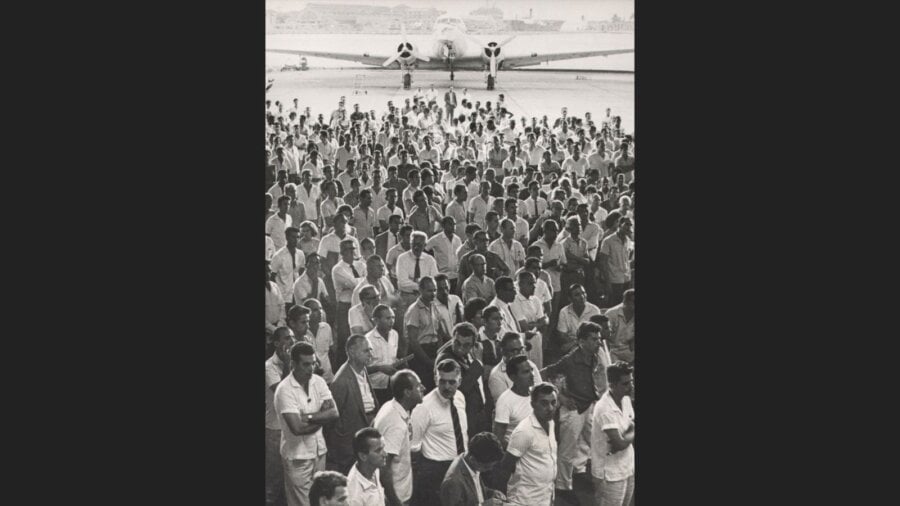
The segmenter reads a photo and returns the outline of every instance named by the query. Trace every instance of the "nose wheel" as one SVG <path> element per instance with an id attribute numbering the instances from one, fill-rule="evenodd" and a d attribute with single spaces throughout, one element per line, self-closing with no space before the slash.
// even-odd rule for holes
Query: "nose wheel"
<path id="1" fill-rule="evenodd" d="M 454 73 L 451 69 L 450 76 L 450 80 L 453 81 L 454 79 Z"/>
<path id="2" fill-rule="evenodd" d="M 494 90 L 495 84 L 495 80 L 493 76 L 489 75 L 487 77 L 487 90 Z"/>
<path id="3" fill-rule="evenodd" d="M 403 74 L 403 88 L 408 91 L 411 87 L 412 82 L 411 73 L 407 72 Z"/>

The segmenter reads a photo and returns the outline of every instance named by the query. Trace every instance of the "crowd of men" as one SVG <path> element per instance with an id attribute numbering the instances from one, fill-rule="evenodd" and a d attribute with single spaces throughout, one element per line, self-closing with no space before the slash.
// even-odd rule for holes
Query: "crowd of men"
<path id="1" fill-rule="evenodd" d="M 513 117 L 500 94 L 495 104 L 475 102 L 451 88 L 442 94 L 417 92 L 398 106 L 389 101 L 383 113 L 346 110 L 344 97 L 327 118 L 299 105 L 266 102 L 266 504 L 400 506 L 508 504 L 535 506 L 578 504 L 572 481 L 579 475 L 593 485 L 594 504 L 626 506 L 634 502 L 634 313 L 635 141 L 608 108 L 602 118 L 571 116 L 564 107 L 558 119 Z"/>

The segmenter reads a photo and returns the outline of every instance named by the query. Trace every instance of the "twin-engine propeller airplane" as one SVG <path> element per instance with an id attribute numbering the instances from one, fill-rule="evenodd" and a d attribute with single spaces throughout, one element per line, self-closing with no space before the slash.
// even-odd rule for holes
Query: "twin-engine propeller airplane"
<path id="1" fill-rule="evenodd" d="M 504 46 L 514 39 L 515 34 L 499 43 L 491 41 L 485 44 L 480 42 L 467 33 L 466 26 L 460 18 L 445 15 L 438 18 L 435 23 L 432 43 L 424 48 L 418 48 L 408 40 L 405 29 L 401 24 L 402 41 L 393 55 L 356 54 L 284 49 L 267 49 L 268 52 L 276 53 L 319 57 L 351 61 L 368 65 L 388 67 L 397 66 L 403 73 L 403 87 L 409 89 L 412 83 L 411 72 L 415 69 L 449 71 L 452 81 L 456 70 L 480 70 L 486 72 L 487 89 L 493 91 L 499 70 L 535 65 L 550 61 L 629 53 L 635 49 L 600 50 L 559 53 L 532 53 L 525 55 L 506 55 L 503 51 Z"/>

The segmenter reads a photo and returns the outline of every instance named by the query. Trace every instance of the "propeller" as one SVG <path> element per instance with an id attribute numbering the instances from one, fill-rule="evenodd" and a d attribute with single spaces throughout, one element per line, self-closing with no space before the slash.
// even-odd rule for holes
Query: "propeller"
<path id="1" fill-rule="evenodd" d="M 429 61 L 428 56 L 419 56 L 413 45 L 408 40 L 405 28 L 405 24 L 401 23 L 402 43 L 397 48 L 397 52 L 383 63 L 382 66 L 386 67 L 401 59 L 408 62 L 412 57 L 413 61 L 417 59 L 425 61 Z"/>
<path id="2" fill-rule="evenodd" d="M 501 60 L 500 56 L 501 52 L 501 48 L 517 37 L 513 35 L 500 43 L 490 42 L 484 47 L 484 57 L 488 60 L 490 68 L 490 76 L 496 76 L 497 68 Z"/>

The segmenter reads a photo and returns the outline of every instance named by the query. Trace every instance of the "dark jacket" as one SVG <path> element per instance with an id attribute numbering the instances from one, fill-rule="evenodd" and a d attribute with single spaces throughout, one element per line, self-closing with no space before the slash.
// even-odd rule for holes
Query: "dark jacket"
<path id="1" fill-rule="evenodd" d="M 468 422 L 468 434 L 469 438 L 480 432 L 492 430 L 493 402 L 485 384 L 485 393 L 483 397 L 477 380 L 484 377 L 484 365 L 479 361 L 470 359 L 468 362 L 454 352 L 451 339 L 439 348 L 436 355 L 435 364 L 447 358 L 453 359 L 461 365 L 462 373 L 458 390 L 464 395 L 466 403 L 466 414 Z"/>
<path id="2" fill-rule="evenodd" d="M 356 459 L 352 449 L 353 437 L 357 431 L 370 425 L 363 407 L 362 395 L 355 374 L 346 361 L 338 370 L 333 381 L 329 386 L 339 413 L 339 419 L 324 427 L 324 434 L 328 451 L 326 459 L 329 465 L 329 469 L 338 469 L 346 476 Z M 379 409 L 378 400 L 374 398 L 374 390 L 372 390 L 375 403 L 375 410 Z"/>
<path id="3" fill-rule="evenodd" d="M 483 497 L 486 500 L 493 496 L 493 490 L 483 486 L 483 483 L 475 483 L 474 477 L 469 470 L 467 466 L 463 461 L 465 453 L 455 458 L 452 462 L 449 468 L 440 487 L 441 506 L 477 506 L 477 491 L 475 487 L 482 487 Z"/>

